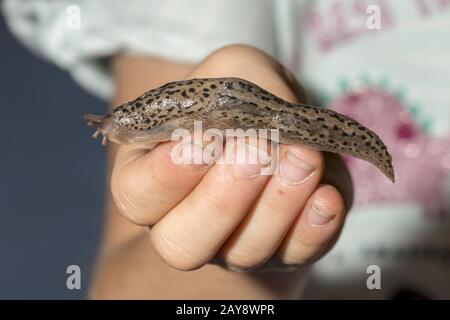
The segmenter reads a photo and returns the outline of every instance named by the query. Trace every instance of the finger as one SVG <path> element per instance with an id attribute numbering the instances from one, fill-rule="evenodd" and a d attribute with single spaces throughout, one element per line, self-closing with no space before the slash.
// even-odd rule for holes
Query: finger
<path id="1" fill-rule="evenodd" d="M 241 164 L 237 163 L 232 165 L 218 163 L 211 168 L 202 181 L 188 196 L 159 222 L 151 231 L 150 236 L 154 246 L 164 260 L 175 268 L 183 270 L 191 270 L 202 266 L 210 260 L 246 214 L 266 183 L 268 176 L 258 175 L 261 168 L 261 164 Z M 244 152 L 254 153 L 257 149 L 252 146 L 246 145 Z M 244 149 L 239 148 L 238 154 Z"/>
<path id="2" fill-rule="evenodd" d="M 277 255 L 283 264 L 292 265 L 301 265 L 307 262 L 311 262 L 325 252 L 333 242 L 332 240 L 336 238 L 344 222 L 345 214 L 343 199 L 340 194 L 333 186 L 327 185 L 320 185 L 311 197 L 287 235 L 279 249 Z"/>
<path id="3" fill-rule="evenodd" d="M 251 211 L 223 247 L 220 256 L 228 266 L 234 269 L 241 269 L 254 268 L 262 264 L 273 255 L 307 201 L 316 188 L 321 178 L 323 170 L 323 162 L 322 153 L 308 148 L 290 145 L 280 145 L 280 170 L 270 179 L 261 195 Z"/>
<path id="4" fill-rule="evenodd" d="M 135 148 L 122 149 L 117 156 L 117 161 L 112 173 L 111 188 L 116 204 L 123 215 L 133 223 L 141 225 L 152 225 L 156 223 L 191 191 L 192 191 L 206 173 L 209 167 L 206 163 L 196 164 L 180 164 L 174 161 L 173 156 L 178 147 L 178 142 L 161 143 L 150 152 L 139 150 Z M 192 154 L 202 152 L 202 146 L 194 142 Z"/>

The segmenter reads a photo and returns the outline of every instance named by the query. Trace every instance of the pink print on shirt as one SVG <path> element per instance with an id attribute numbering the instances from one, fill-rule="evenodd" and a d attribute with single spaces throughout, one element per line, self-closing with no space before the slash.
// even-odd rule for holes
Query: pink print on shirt
<path id="1" fill-rule="evenodd" d="M 416 4 L 418 8 L 420 15 L 424 17 L 428 17 L 432 15 L 434 13 L 447 9 L 449 9 L 450 5 L 450 0 L 416 0 Z"/>
<path id="2" fill-rule="evenodd" d="M 450 214 L 450 205 L 446 195 L 446 182 L 450 173 L 450 132 L 445 138 L 435 138 L 429 135 L 416 125 L 406 108 L 395 96 L 381 89 L 368 87 L 366 89 L 350 92 L 332 102 L 328 107 L 356 119 L 376 132 L 386 144 L 392 156 L 396 175 L 396 183 L 392 184 L 372 165 L 364 161 L 349 157 L 345 157 L 354 181 L 356 205 L 371 203 L 406 201 L 421 204 L 428 216 L 441 216 Z"/>
<path id="3" fill-rule="evenodd" d="M 381 12 L 381 19 L 382 31 L 392 27 L 394 23 L 390 10 L 386 4 L 386 0 L 369 1 L 362 0 L 344 1 L 336 1 L 331 2 L 328 8 L 320 11 L 314 8 L 309 13 L 307 19 L 307 28 L 322 51 L 328 51 L 337 46 L 352 39 L 374 32 L 367 28 L 366 22 L 368 15 L 366 11 L 368 6 L 372 4 L 378 6 Z"/>
<path id="4" fill-rule="evenodd" d="M 396 24 L 395 15 L 387 0 L 352 0 L 348 1 L 338 0 L 330 1 L 330 5 L 323 9 L 312 8 L 309 12 L 306 21 L 306 25 L 307 31 L 313 35 L 313 40 L 321 51 L 326 52 L 342 44 L 360 37 L 386 31 L 392 29 Z M 410 4 L 414 6 L 418 18 L 428 18 L 435 14 L 439 14 L 446 10 L 450 9 L 450 0 L 411 0 Z M 380 30 L 367 28 L 367 20 L 369 16 L 367 8 L 372 5 L 377 6 L 380 10 Z"/>

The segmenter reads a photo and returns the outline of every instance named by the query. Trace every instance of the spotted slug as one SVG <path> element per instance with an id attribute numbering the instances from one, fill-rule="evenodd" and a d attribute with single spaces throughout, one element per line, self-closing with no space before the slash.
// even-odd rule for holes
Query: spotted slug
<path id="1" fill-rule="evenodd" d="M 238 78 L 209 78 L 207 79 L 195 79 L 172 82 L 146 92 L 134 100 L 119 106 L 105 116 L 86 114 L 84 118 L 89 126 L 98 127 L 93 137 L 103 134 L 102 144 L 106 144 L 108 140 L 119 144 L 130 143 L 153 143 L 171 140 L 171 133 L 178 128 L 192 129 L 194 121 L 202 121 L 202 126 L 205 130 L 209 128 L 226 129 L 278 129 L 280 142 L 286 144 L 301 144 L 322 151 L 347 154 L 367 161 L 373 164 L 394 183 L 395 177 L 391 156 L 382 140 L 374 132 L 352 119 L 329 109 L 308 105 L 290 103 L 274 95 L 251 82 Z"/>

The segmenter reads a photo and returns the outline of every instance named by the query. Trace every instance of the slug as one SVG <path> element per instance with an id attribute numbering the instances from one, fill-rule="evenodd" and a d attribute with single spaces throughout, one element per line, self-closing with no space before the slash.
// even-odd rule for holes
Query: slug
<path id="1" fill-rule="evenodd" d="M 208 79 L 195 79 L 172 82 L 147 92 L 132 101 L 119 106 L 109 114 L 102 116 L 87 114 L 84 117 L 88 125 L 98 127 L 93 137 L 103 134 L 102 144 L 106 144 L 107 140 L 117 143 L 153 143 L 171 140 L 171 132 L 178 128 L 193 128 L 194 121 L 202 121 L 203 129 L 216 128 L 225 131 L 225 129 L 279 129 L 280 143 L 304 145 L 322 151 L 347 154 L 367 161 L 373 164 L 394 183 L 395 177 L 391 156 L 382 140 L 374 132 L 352 119 L 331 110 L 309 105 L 290 103 L 272 94 L 253 83 L 239 78 L 210 78 Z"/>

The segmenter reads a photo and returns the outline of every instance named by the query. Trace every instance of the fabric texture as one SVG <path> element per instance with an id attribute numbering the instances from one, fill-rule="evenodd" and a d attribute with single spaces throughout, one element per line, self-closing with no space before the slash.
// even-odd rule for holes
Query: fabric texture
<path id="1" fill-rule="evenodd" d="M 42 0 L 5 0 L 3 4 L 3 10 L 11 30 L 27 47 L 71 73 L 77 82 L 92 93 L 105 99 L 111 96 L 114 85 L 105 58 L 121 53 L 157 56 L 184 62 L 197 62 L 215 49 L 228 44 L 237 43 L 251 44 L 271 54 L 276 54 L 276 41 L 273 8 L 274 4 L 273 0 L 217 0 L 213 1 L 205 0 L 190 1 L 180 0 L 157 1 L 153 0 L 97 0 L 62 1 Z M 79 28 L 76 24 L 78 18 Z"/>

